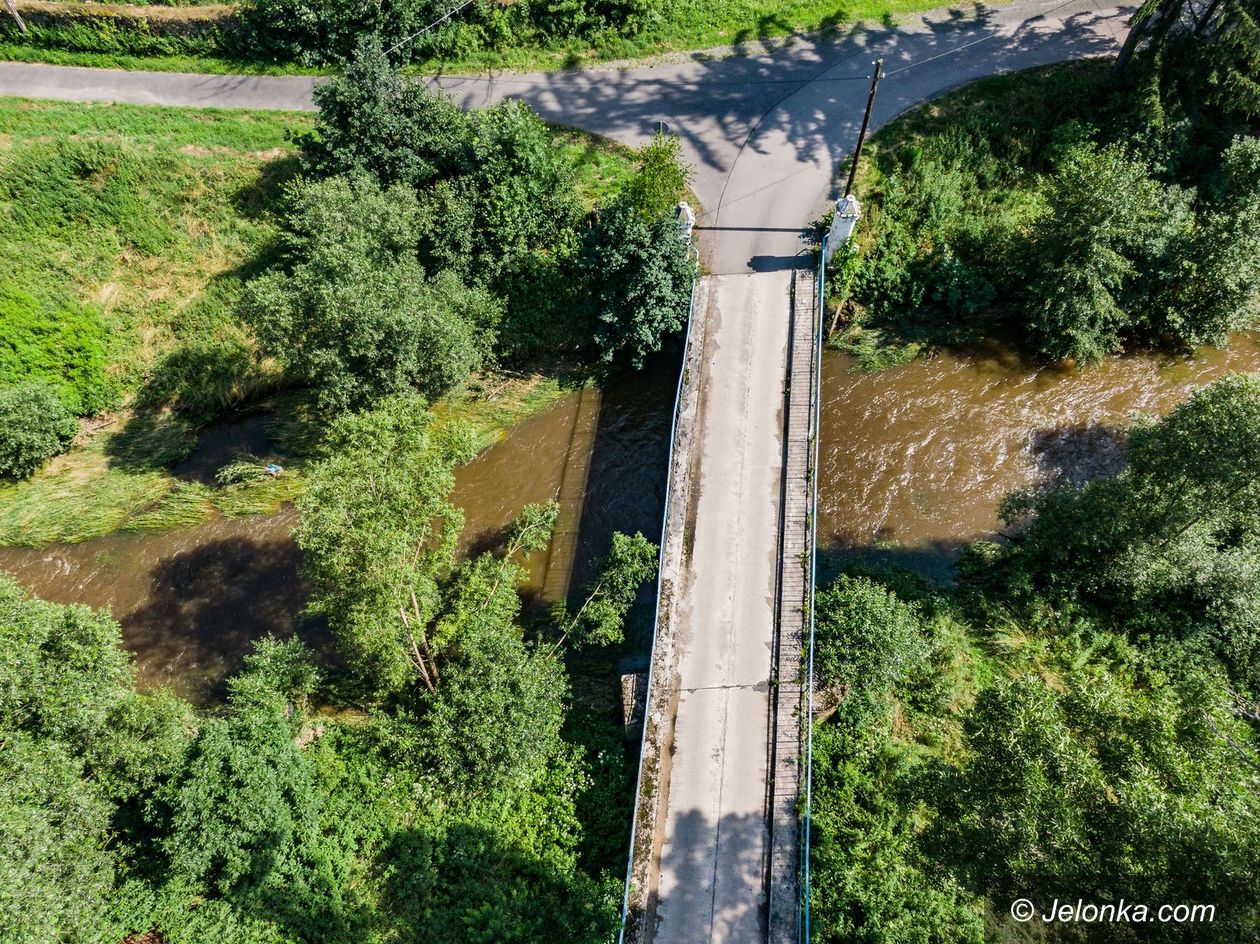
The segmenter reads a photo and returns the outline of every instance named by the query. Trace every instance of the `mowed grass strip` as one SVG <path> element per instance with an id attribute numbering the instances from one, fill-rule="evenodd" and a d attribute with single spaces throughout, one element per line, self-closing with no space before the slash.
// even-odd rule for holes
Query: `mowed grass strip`
<path id="1" fill-rule="evenodd" d="M 902 17 L 947 6 L 936 0 L 675 0 L 663 9 L 657 21 L 632 38 L 610 31 L 592 40 L 575 39 L 559 43 L 529 43 L 497 49 L 479 49 L 417 61 L 413 67 L 417 72 L 468 73 L 490 69 L 555 70 L 602 62 L 648 59 L 673 53 L 722 49 L 810 34 L 833 36 L 862 28 L 892 26 Z M 141 55 L 106 50 L 94 51 L 51 40 L 42 45 L 26 43 L 15 34 L 0 44 L 0 59 L 121 69 L 218 74 L 326 74 L 334 70 L 230 56 L 188 53 Z"/>

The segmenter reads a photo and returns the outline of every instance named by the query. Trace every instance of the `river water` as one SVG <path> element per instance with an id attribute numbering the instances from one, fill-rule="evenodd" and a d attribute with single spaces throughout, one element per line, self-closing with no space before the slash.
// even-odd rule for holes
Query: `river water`
<path id="1" fill-rule="evenodd" d="M 1145 355 L 1115 358 L 1083 371 L 1035 366 L 1000 348 L 939 355 L 877 373 L 855 372 L 850 358 L 829 352 L 824 360 L 820 484 L 819 535 L 823 551 L 866 555 L 910 566 L 931 577 L 945 578 L 961 546 L 998 528 L 997 508 L 1007 492 L 1063 477 L 1077 482 L 1118 467 L 1121 458 L 1118 433 L 1136 412 L 1164 413 L 1192 391 L 1231 370 L 1260 370 L 1260 341 L 1239 335 L 1226 350 L 1205 350 L 1193 359 Z M 330 651 L 326 628 L 301 616 L 307 595 L 291 533 L 297 514 L 289 509 L 276 515 L 215 521 L 169 533 L 115 536 L 36 550 L 0 547 L 0 565 L 45 599 L 111 607 L 145 684 L 170 686 L 196 701 L 212 698 L 225 677 L 236 670 L 253 637 L 298 632 L 318 648 Z M 643 373 L 615 378 L 602 390 L 576 391 L 520 425 L 458 472 L 454 499 L 466 512 L 464 550 L 487 546 L 527 503 L 559 498 L 562 511 L 552 546 L 533 560 L 527 596 L 543 603 L 561 598 L 583 581 L 615 529 L 659 536 L 677 359 L 662 356 Z M 212 436 L 216 447 L 260 449 L 261 423 L 249 420 Z M 226 459 L 209 449 L 183 471 L 203 480 Z M 644 648 L 647 625 L 631 632 L 631 650 Z"/>
<path id="2" fill-rule="evenodd" d="M 290 508 L 274 515 L 214 520 L 177 531 L 143 534 L 120 533 L 75 544 L 56 544 L 40 549 L 0 548 L 0 567 L 45 600 L 110 608 L 121 625 L 126 647 L 134 653 L 141 684 L 168 687 L 200 703 L 217 697 L 224 679 L 238 669 L 252 639 L 271 632 L 284 637 L 296 632 L 331 657 L 329 632 L 321 622 L 302 617 L 309 591 L 300 577 L 300 554 L 290 536 L 298 514 Z M 571 583 L 585 581 L 591 562 L 606 550 L 612 531 L 640 531 L 657 540 L 663 506 L 669 429 L 677 372 L 677 356 L 654 359 L 643 372 L 615 377 L 604 389 L 577 391 L 515 427 L 499 442 L 457 471 L 453 502 L 465 509 L 464 550 L 475 550 L 490 543 L 526 504 L 558 498 L 562 505 L 555 538 L 548 551 L 534 556 L 527 596 L 545 603 L 565 596 Z M 213 481 L 213 472 L 242 448 L 265 453 L 264 418 L 254 417 L 208 432 L 206 447 L 175 471 L 201 481 Z"/>
<path id="3" fill-rule="evenodd" d="M 1004 496 L 1016 489 L 1062 480 L 1080 482 L 1116 469 L 1123 459 L 1117 431 L 1131 424 L 1133 413 L 1164 414 L 1192 391 L 1228 372 L 1260 370 L 1260 341 L 1252 335 L 1237 335 L 1226 349 L 1204 349 L 1192 358 L 1143 354 L 1109 359 L 1094 367 L 1076 369 L 1032 364 L 1000 347 L 937 356 L 875 373 L 856 372 L 851 358 L 831 351 L 825 355 L 820 445 L 819 544 L 824 551 L 861 554 L 911 567 L 932 578 L 944 578 L 962 546 L 1000 528 L 997 510 Z"/>

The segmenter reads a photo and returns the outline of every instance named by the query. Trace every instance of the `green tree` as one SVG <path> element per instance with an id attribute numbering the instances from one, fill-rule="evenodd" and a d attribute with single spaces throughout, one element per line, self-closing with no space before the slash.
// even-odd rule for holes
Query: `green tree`
<path id="1" fill-rule="evenodd" d="M 128 932 L 116 922 L 121 893 L 115 886 L 115 877 L 125 872 L 127 847 L 137 839 L 133 813 L 147 792 L 179 766 L 186 744 L 187 708 L 169 695 L 145 696 L 134 691 L 131 659 L 120 647 L 120 627 L 105 613 L 78 606 L 63 606 L 28 597 L 9 578 L 0 578 L 0 834 L 0 937 L 23 944 L 72 940 L 119 940 Z"/>
<path id="2" fill-rule="evenodd" d="M 438 773 L 445 785 L 478 794 L 506 791 L 508 796 L 529 788 L 560 748 L 559 733 L 567 687 L 561 665 L 526 644 L 515 621 L 521 609 L 519 586 L 526 576 L 524 564 L 529 554 L 548 545 L 558 509 L 555 503 L 527 506 L 508 530 L 501 551 L 488 551 L 462 563 L 442 590 L 441 606 L 425 636 L 450 650 L 439 679 L 425 696 L 399 715 L 398 723 L 390 725 L 395 748 L 419 762 L 419 769 Z"/>
<path id="3" fill-rule="evenodd" d="M 1197 223 L 1178 260 L 1180 265 L 1167 274 L 1171 284 L 1163 320 L 1173 333 L 1191 343 L 1224 343 L 1228 332 L 1254 325 L 1260 316 L 1260 139 L 1238 137 L 1222 156 L 1222 183 L 1198 217 Z"/>
<path id="4" fill-rule="evenodd" d="M 448 660 L 441 685 L 427 700 L 418 722 L 416 736 L 425 768 L 435 771 L 443 783 L 474 794 L 527 792 L 542 776 L 547 764 L 561 749 L 560 733 L 568 690 L 561 663 L 524 643 L 516 626 L 485 623 L 476 632 L 463 638 L 458 655 Z"/>
<path id="5" fill-rule="evenodd" d="M 616 201 L 600 215 L 590 237 L 590 267 L 596 292 L 597 324 L 594 340 L 603 360 L 610 362 L 619 355 L 626 355 L 636 369 L 642 367 L 648 355 L 660 350 L 665 338 L 685 328 L 695 270 L 688 256 L 690 246 L 679 234 L 674 220 L 668 216 L 647 218 L 628 202 Z"/>
<path id="6" fill-rule="evenodd" d="M 640 152 L 639 165 L 634 174 L 625 184 L 620 198 L 627 202 L 646 218 L 653 219 L 672 214 L 678 202 L 684 198 L 693 172 L 682 160 L 680 139 L 674 136 L 657 133 Z"/>
<path id="7" fill-rule="evenodd" d="M 1037 274 L 1026 290 L 1028 330 L 1037 349 L 1047 356 L 1093 362 L 1121 348 L 1123 337 L 1140 326 L 1142 300 L 1132 287 L 1169 251 L 1170 243 L 1185 236 L 1190 219 L 1188 194 L 1155 182 L 1144 165 L 1119 147 L 1096 148 L 1088 144 L 1070 149 L 1044 190 L 1049 211 L 1040 218 L 1032 235 L 1030 266 Z"/>
<path id="8" fill-rule="evenodd" d="M 29 597 L 7 577 L 0 577 L 0 740 L 4 731 L 19 731 L 41 743 L 62 744 L 73 757 L 84 762 L 96 788 L 112 799 L 125 799 L 162 776 L 183 751 L 187 708 L 168 694 L 142 695 L 135 692 L 132 658 L 121 648 L 121 629 L 108 613 L 79 606 L 64 606 Z"/>
<path id="9" fill-rule="evenodd" d="M 61 941 L 107 939 L 120 936 L 109 917 L 118 864 L 110 846 L 109 825 L 113 807 L 86 775 L 82 765 L 64 746 L 54 740 L 38 739 L 24 732 L 0 731 L 0 888 L 0 937 L 13 944 L 56 944 Z"/>
<path id="10" fill-rule="evenodd" d="M 454 546 L 462 525 L 462 512 L 449 502 L 455 465 L 472 457 L 471 432 L 457 424 L 434 428 L 423 400 L 412 395 L 383 400 L 374 411 L 338 417 L 326 439 L 327 456 L 310 467 L 308 488 L 298 504 L 303 516 L 295 537 L 305 556 L 305 571 L 312 583 L 312 609 L 327 616 L 337 631 L 351 663 L 383 693 L 399 692 L 419 683 L 432 690 L 440 674 L 440 661 L 450 640 L 429 630 L 441 607 L 440 585 L 454 567 Z"/>
<path id="11" fill-rule="evenodd" d="M 458 169 L 460 182 L 473 197 L 474 242 L 468 278 L 500 285 L 511 296 L 514 271 L 538 254 L 565 258 L 574 255 L 578 250 L 577 229 L 581 208 L 572 169 L 541 119 L 523 103 L 509 101 L 469 114 L 469 138 Z M 435 232 L 434 239 L 444 238 L 459 222 L 457 218 Z"/>
<path id="12" fill-rule="evenodd" d="M 51 386 L 42 382 L 31 382 L 0 389 L 0 477 L 27 478 L 40 468 L 48 459 L 65 451 L 79 429 L 75 415 Z"/>
<path id="13" fill-rule="evenodd" d="M 580 206 L 571 168 L 541 120 L 523 103 L 509 102 L 465 113 L 447 99 L 411 79 L 390 63 L 375 39 L 364 42 L 343 74 L 316 91 L 319 114 L 315 131 L 302 142 L 306 164 L 319 175 L 368 174 L 385 188 L 399 183 L 417 191 L 422 206 L 420 224 L 410 228 L 424 264 L 432 270 L 451 269 L 475 284 L 502 283 L 510 291 L 512 274 L 535 252 L 566 256 L 574 254 Z"/>
<path id="14" fill-rule="evenodd" d="M 300 141 L 305 165 L 320 177 L 359 173 L 369 175 L 384 187 L 399 183 L 415 189 L 449 174 L 458 166 L 468 133 L 468 116 L 450 101 L 405 76 L 385 55 L 379 37 L 363 37 L 342 73 L 316 88 L 314 95 L 318 111 L 314 130 Z"/>
<path id="15" fill-rule="evenodd" d="M 181 887 L 219 898 L 242 915 L 256 914 L 294 933 L 297 939 L 350 941 L 337 874 L 345 865 L 324 832 L 318 773 L 300 745 L 306 737 L 304 703 L 318 681 L 304 646 L 296 639 L 282 644 L 268 639 L 260 641 L 242 673 L 229 684 L 229 708 L 226 716 L 206 719 L 190 746 L 182 770 L 158 792 L 156 809 L 164 814 L 162 847 L 169 858 L 169 880 Z M 219 922 L 237 920 L 229 912 Z"/>
<path id="16" fill-rule="evenodd" d="M 1147 41 L 1158 56 L 1171 51 L 1189 54 L 1171 57 L 1170 66 L 1194 73 L 1193 77 L 1209 101 L 1223 111 L 1251 118 L 1260 116 L 1260 9 L 1254 0 L 1211 0 L 1203 4 L 1187 0 L 1146 0 L 1133 16 L 1131 28 L 1117 62 L 1117 71 L 1123 71 L 1140 45 Z M 1179 76 L 1175 86 L 1185 85 L 1185 76 Z"/>
<path id="17" fill-rule="evenodd" d="M 438 639 L 454 640 L 474 635 L 487 627 L 500 628 L 512 625 L 520 610 L 519 588 L 528 575 L 523 564 L 531 554 L 546 547 L 551 538 L 558 512 L 558 504 L 550 503 L 527 506 L 508 529 L 502 553 L 484 553 L 462 563 L 450 584 L 443 588 L 441 611 L 436 618 L 433 636 Z"/>
<path id="18" fill-rule="evenodd" d="M 1023 893 L 1039 901 L 1084 897 L 1088 901 L 1209 901 L 1222 903 L 1212 940 L 1235 940 L 1254 936 L 1260 923 L 1260 905 L 1249 877 L 1260 864 L 1256 770 L 1247 753 L 1254 736 L 1245 721 L 1233 715 L 1233 701 L 1220 677 L 1181 659 L 1170 672 L 1122 646 L 1095 637 L 1089 652 L 1072 656 L 1071 669 L 1053 688 L 1037 675 L 1000 678 L 982 692 L 967 720 L 961 764 L 939 783 L 936 837 L 975 884 L 1000 902 Z M 1182 940 L 1185 928 L 1169 928 L 1151 939 Z"/>
<path id="19" fill-rule="evenodd" d="M 587 264 L 594 289 L 597 320 L 595 345 L 606 363 L 625 353 L 635 368 L 640 369 L 648 355 L 660 350 L 664 339 L 685 327 L 695 270 L 690 258 L 691 244 L 680 234 L 673 210 L 676 203 L 684 194 L 692 170 L 681 163 L 678 140 L 659 134 L 643 149 L 640 166 L 605 210 L 599 213 L 587 241 Z"/>
<path id="20" fill-rule="evenodd" d="M 379 398 L 415 388 L 432 397 L 445 392 L 483 364 L 489 356 L 501 307 L 489 293 L 465 286 L 447 272 L 428 280 L 415 257 L 414 234 L 418 211 L 414 194 L 402 185 L 383 191 L 367 177 L 354 177 L 299 184 L 291 191 L 285 238 L 286 266 L 253 279 L 246 294 L 245 310 L 266 349 L 283 361 L 296 375 L 317 386 L 322 404 L 332 407 L 361 406 Z"/>
<path id="21" fill-rule="evenodd" d="M 659 548 L 637 531 L 633 536 L 614 532 L 608 553 L 596 564 L 595 575 L 586 588 L 585 598 L 577 610 L 571 614 L 561 605 L 554 615 L 561 634 L 556 649 L 567 639 L 576 647 L 588 645 L 615 645 L 624 641 L 624 622 L 641 586 L 656 574 Z"/>
<path id="22" fill-rule="evenodd" d="M 107 733 L 112 713 L 133 684 L 131 660 L 122 650 L 119 626 L 104 612 L 78 606 L 67 607 L 31 598 L 7 577 L 0 579 L 0 728 L 23 731 L 39 738 L 88 746 Z"/>

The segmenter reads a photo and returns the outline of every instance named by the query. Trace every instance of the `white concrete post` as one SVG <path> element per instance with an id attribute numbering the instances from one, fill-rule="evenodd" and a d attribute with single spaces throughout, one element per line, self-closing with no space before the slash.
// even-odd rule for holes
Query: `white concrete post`
<path id="1" fill-rule="evenodd" d="M 861 214 L 861 206 L 856 196 L 848 195 L 836 202 L 835 211 L 827 239 L 827 261 L 829 262 L 838 248 L 849 241 L 854 231 Z"/>

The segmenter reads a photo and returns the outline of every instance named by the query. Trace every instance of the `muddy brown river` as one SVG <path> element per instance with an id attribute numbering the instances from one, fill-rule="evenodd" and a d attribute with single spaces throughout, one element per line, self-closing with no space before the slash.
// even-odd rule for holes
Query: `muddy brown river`
<path id="1" fill-rule="evenodd" d="M 285 637 L 295 631 L 329 656 L 333 651 L 325 626 L 302 616 L 308 592 L 300 576 L 300 554 L 290 536 L 298 514 L 290 508 L 275 515 L 215 520 L 173 532 L 112 535 L 75 544 L 56 544 L 40 549 L 0 548 L 0 567 L 44 599 L 110 608 L 122 627 L 125 645 L 134 653 L 143 685 L 168 686 L 199 703 L 216 698 L 224 679 L 238 669 L 252 639 L 271 632 Z M 613 531 L 640 531 L 656 540 L 663 506 L 668 438 L 678 359 L 661 357 L 640 373 L 616 378 L 603 389 L 575 392 L 514 428 L 499 442 L 457 471 L 453 501 L 465 509 L 464 550 L 474 550 L 492 541 L 526 504 L 558 498 L 562 506 L 555 537 L 548 551 L 534 556 L 527 596 L 546 602 L 564 597 L 571 583 L 584 581 L 592 561 L 605 551 Z M 212 434 L 215 448 L 265 450 L 261 422 L 254 417 Z M 182 470 L 204 482 L 231 454 L 207 462 L 196 456 Z"/>
<path id="2" fill-rule="evenodd" d="M 999 347 L 965 353 L 947 353 L 875 373 L 855 372 L 851 358 L 831 351 L 825 356 L 820 446 L 819 543 L 827 551 L 862 554 L 910 567 L 930 577 L 945 577 L 962 546 L 1000 528 L 997 510 L 1004 496 L 1014 490 L 1056 480 L 1080 482 L 1115 469 L 1123 459 L 1116 432 L 1131 424 L 1133 413 L 1164 414 L 1192 391 L 1231 371 L 1260 370 L 1260 338 L 1238 334 L 1226 349 L 1204 349 L 1192 358 L 1144 354 L 1110 359 L 1092 368 L 1070 369 L 1031 364 Z"/>
<path id="3" fill-rule="evenodd" d="M 997 507 L 1010 490 L 1056 479 L 1080 481 L 1117 467 L 1122 457 L 1117 435 L 1135 412 L 1164 413 L 1194 389 L 1232 370 L 1260 370 L 1260 341 L 1241 335 L 1225 350 L 1205 350 L 1193 359 L 1144 355 L 1118 358 L 1081 371 L 1031 365 L 999 348 L 941 355 L 877 373 L 855 373 L 851 359 L 829 352 L 824 361 L 819 522 L 819 539 L 824 551 L 865 555 L 909 566 L 931 577 L 946 578 L 961 546 L 998 528 Z M 318 648 L 330 651 L 326 628 L 301 616 L 307 595 L 299 574 L 299 555 L 290 536 L 297 515 L 291 510 L 272 516 L 216 521 L 170 533 L 116 536 L 35 550 L 0 547 L 0 566 L 44 598 L 112 608 L 146 685 L 169 685 L 194 700 L 211 699 L 257 635 L 298 632 Z M 521 425 L 458 472 L 455 501 L 466 510 L 465 550 L 486 546 L 526 503 L 559 498 L 562 512 L 552 546 L 533 560 L 527 595 L 544 602 L 560 598 L 581 581 L 616 529 L 658 536 L 677 360 L 661 357 L 642 374 L 622 376 L 603 389 L 575 392 Z M 225 439 L 249 445 L 259 431 L 246 422 Z M 630 634 L 645 649 L 647 625 Z"/>

